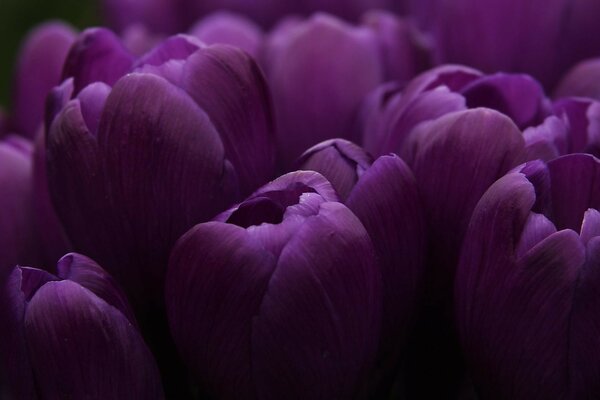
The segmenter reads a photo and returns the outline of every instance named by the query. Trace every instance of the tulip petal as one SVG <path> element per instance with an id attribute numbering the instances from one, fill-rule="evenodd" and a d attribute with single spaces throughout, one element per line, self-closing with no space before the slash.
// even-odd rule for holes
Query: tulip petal
<path id="1" fill-rule="evenodd" d="M 559 230 L 569 228 L 579 233 L 585 211 L 589 208 L 600 209 L 600 161 L 591 155 L 581 154 L 575 154 L 561 157 L 547 164 L 551 175 L 552 205 L 553 209 L 552 218 Z M 577 177 L 577 185 L 573 185 L 573 177 Z"/>
<path id="2" fill-rule="evenodd" d="M 159 66 L 170 60 L 184 60 L 203 46 L 202 42 L 201 42 L 191 35 L 177 34 L 179 35 L 172 36 L 163 41 L 137 60 L 134 66 L 136 68 L 144 65 Z"/>
<path id="3" fill-rule="evenodd" d="M 412 168 L 418 183 L 431 232 L 431 240 L 436 246 L 435 255 L 440 257 L 441 269 L 452 275 L 465 231 L 474 208 L 482 195 L 493 182 L 502 176 L 518 163 L 523 154 L 524 142 L 520 131 L 509 118 L 493 110 L 481 108 L 448 114 L 430 123 L 424 124 L 414 130 L 406 147 L 405 159 Z"/>
<path id="4" fill-rule="evenodd" d="M 59 84 L 64 61 L 71 46 L 75 40 L 76 34 L 72 28 L 60 22 L 49 22 L 38 27 L 29 33 L 19 54 L 13 81 L 12 116 L 12 129 L 21 134 L 33 138 L 42 121 L 46 96 L 53 87 Z"/>
<path id="5" fill-rule="evenodd" d="M 252 58 L 240 50 L 229 46 L 214 45 L 196 53 L 189 58 L 184 68 L 183 87 L 203 110 L 207 113 L 220 135 L 225 148 L 226 157 L 231 161 L 239 176 L 242 194 L 248 194 L 271 179 L 274 172 L 273 124 L 271 110 L 271 102 L 268 89 L 261 71 Z"/>
<path id="6" fill-rule="evenodd" d="M 600 69 L 600 60 L 598 58 L 584 61 L 576 65 L 570 70 L 565 75 L 560 82 L 555 92 L 555 98 L 570 97 L 586 97 L 600 100 Z"/>
<path id="7" fill-rule="evenodd" d="M 108 304 L 116 308 L 128 319 L 131 324 L 136 325 L 136 321 L 126 297 L 115 280 L 95 262 L 87 257 L 76 253 L 71 253 L 62 257 L 57 264 L 57 276 L 63 279 L 75 282 L 89 290 Z"/>
<path id="8" fill-rule="evenodd" d="M 96 137 L 101 114 L 105 105 L 106 99 L 110 93 L 111 89 L 109 86 L 101 82 L 95 82 L 85 87 L 77 96 L 80 102 L 81 112 L 83 118 L 86 124 L 88 131 Z"/>
<path id="9" fill-rule="evenodd" d="M 590 208 L 585 212 L 582 223 L 580 236 L 582 240 L 586 245 L 595 237 L 600 235 L 600 213 L 595 209 Z"/>
<path id="10" fill-rule="evenodd" d="M 532 212 L 529 216 L 521 234 L 516 250 L 516 256 L 519 258 L 523 256 L 537 244 L 547 237 L 556 232 L 556 228 L 554 225 L 546 216 Z"/>
<path id="11" fill-rule="evenodd" d="M 548 161 L 567 153 L 569 138 L 568 126 L 563 120 L 554 116 L 550 116 L 544 120 L 543 124 L 525 129 L 523 134 L 526 144 L 526 159 L 531 160 L 538 159 Z"/>
<path id="12" fill-rule="evenodd" d="M 31 362 L 37 383 L 36 387 L 41 396 L 48 399 L 81 398 L 135 398 L 164 399 L 159 374 L 154 359 L 137 331 L 121 313 L 82 287 L 70 281 L 49 282 L 38 290 L 28 306 L 25 317 L 25 330 Z"/>
<path id="13" fill-rule="evenodd" d="M 162 282 L 169 252 L 176 240 L 195 223 L 208 220 L 233 201 L 234 192 L 232 171 L 224 160 L 224 151 L 218 134 L 207 116 L 185 92 L 155 75 L 134 73 L 122 78 L 115 86 L 107 100 L 100 124 L 98 137 L 100 158 L 106 173 L 104 185 L 110 194 L 108 208 L 103 215 L 110 228 L 104 234 L 111 237 L 118 236 L 120 240 L 114 240 L 106 237 L 101 252 L 102 257 L 92 256 L 129 290 L 142 287 L 156 294 L 162 291 Z"/>
<path id="14" fill-rule="evenodd" d="M 47 133 L 49 131 L 54 120 L 59 113 L 73 96 L 74 87 L 73 78 L 68 78 L 59 85 L 53 88 L 48 94 L 45 105 L 44 126 Z"/>
<path id="15" fill-rule="evenodd" d="M 381 277 L 374 261 L 373 249 L 368 235 L 357 218 L 345 207 L 338 203 L 324 203 L 317 217 L 307 219 L 301 228 L 283 250 L 252 326 L 253 374 L 260 398 L 348 398 L 356 393 L 376 351 L 381 314 Z M 325 237 L 328 245 L 322 245 Z"/>
<path id="16" fill-rule="evenodd" d="M 397 156 L 381 156 L 360 178 L 347 200 L 346 204 L 362 222 L 373 242 L 378 258 L 383 280 L 383 308 L 382 341 L 380 345 L 380 355 L 394 362 L 403 344 L 403 338 L 407 333 L 416 309 L 418 293 L 423 277 L 426 226 L 416 181 L 408 166 Z"/>
<path id="17" fill-rule="evenodd" d="M 65 62 L 62 74 L 62 80 L 73 76 L 74 82 L 74 90 L 76 94 L 89 84 L 97 81 L 105 83 L 111 87 L 117 80 L 131 69 L 134 57 L 126 50 L 118 37 L 108 29 L 102 28 L 89 28 L 82 32 L 71 49 Z"/>
<path id="18" fill-rule="evenodd" d="M 215 222 L 209 222 L 195 227 L 181 238 L 172 252 L 166 284 L 166 296 L 170 327 L 181 354 L 193 372 L 210 392 L 221 398 L 256 398 L 251 372 L 253 363 L 250 339 L 252 332 L 252 320 L 257 313 L 275 265 L 274 257 L 258 245 L 241 227 Z"/>
<path id="19" fill-rule="evenodd" d="M 228 44 L 239 48 L 245 51 L 253 57 L 257 58 L 262 45 L 263 38 L 263 34 L 260 28 L 250 20 L 240 15 L 221 11 L 210 15 L 199 22 L 190 30 L 190 34 L 196 37 L 208 45 L 217 44 Z"/>
<path id="20" fill-rule="evenodd" d="M 332 139 L 316 145 L 306 151 L 300 158 L 297 163 L 302 170 L 312 170 L 320 173 L 332 184 L 343 201 L 347 198 L 362 173 L 369 168 L 372 161 L 370 156 L 363 149 L 351 142 L 341 139 Z"/>

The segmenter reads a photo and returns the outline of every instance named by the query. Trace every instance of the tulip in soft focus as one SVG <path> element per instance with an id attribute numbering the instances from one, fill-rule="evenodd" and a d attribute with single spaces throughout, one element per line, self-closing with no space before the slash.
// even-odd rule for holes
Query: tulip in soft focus
<path id="1" fill-rule="evenodd" d="M 320 174 L 310 171 L 288 173 L 261 188 L 244 201 L 217 217 L 215 221 L 196 225 L 179 240 L 171 255 L 166 285 L 166 300 L 171 331 L 181 354 L 196 380 L 209 395 L 224 399 L 317 399 L 350 398 L 359 395 L 376 354 L 381 316 L 382 281 L 372 242 L 360 221 L 348 208 L 340 203 L 334 189 Z"/>
<path id="2" fill-rule="evenodd" d="M 600 100 L 600 59 L 597 58 L 584 61 L 576 65 L 564 75 L 555 92 L 555 98 L 568 97 L 585 97 L 592 98 L 596 100 Z"/>
<path id="3" fill-rule="evenodd" d="M 469 227 L 457 275 L 455 292 L 457 320 L 463 347 L 477 391 L 482 398 L 545 399 L 580 399 L 595 398 L 600 392 L 600 323 L 597 310 L 600 305 L 600 212 L 600 161 L 590 155 L 576 154 L 562 157 L 545 164 L 539 161 L 530 162 L 514 170 L 498 181 L 488 190 L 477 206 Z"/>
<path id="4" fill-rule="evenodd" d="M 455 0 L 451 1 L 434 1 L 432 7 L 435 9 L 427 14 L 434 19 L 428 23 L 434 37 L 438 62 L 443 63 L 462 63 L 491 73 L 500 71 L 529 73 L 534 76 L 548 89 L 552 89 L 562 74 L 577 62 L 600 54 L 600 42 L 594 39 L 600 34 L 600 26 L 597 22 L 600 15 L 600 2 L 593 0 Z"/>
<path id="5" fill-rule="evenodd" d="M 59 84 L 64 61 L 71 46 L 75 40 L 76 34 L 72 28 L 60 22 L 48 22 L 32 30 L 24 40 L 15 67 L 12 92 L 12 108 L 10 118 L 10 128 L 14 132 L 33 139 L 43 121 L 44 105 L 47 94 L 55 85 Z"/>
<path id="6" fill-rule="evenodd" d="M 136 60 L 110 31 L 98 28 L 85 31 L 73 48 L 65 65 L 65 76 L 72 77 L 54 90 L 49 101 L 47 156 L 49 186 L 54 204 L 68 235 L 76 249 L 96 258 L 121 282 L 137 304 L 147 302 L 149 297 L 162 298 L 163 280 L 169 252 L 180 235 L 197 223 L 208 220 L 233 203 L 239 193 L 249 193 L 271 177 L 273 166 L 271 115 L 268 90 L 258 67 L 246 53 L 228 46 L 205 46 L 190 36 L 180 35 L 169 38 Z"/>
<path id="7" fill-rule="evenodd" d="M 137 329 L 135 320 L 125 297 L 111 277 L 91 259 L 73 253 L 65 256 L 58 262 L 56 276 L 39 269 L 18 266 L 0 274 L 0 316 L 3 323 L 0 344 L 0 364 L 5 391 L 1 396 L 18 399 L 160 399 L 164 397 L 156 364 Z"/>
<path id="8" fill-rule="evenodd" d="M 424 268 L 425 248 L 425 224 L 416 182 L 410 168 L 396 155 L 383 156 L 374 161 L 361 147 L 339 138 L 320 143 L 304 153 L 298 163 L 300 169 L 317 171 L 329 180 L 345 204 L 361 220 L 373 242 L 377 256 L 377 263 L 381 271 L 383 282 L 383 310 L 382 333 L 379 351 L 379 367 L 383 375 L 393 374 L 413 321 L 419 298 Z"/>

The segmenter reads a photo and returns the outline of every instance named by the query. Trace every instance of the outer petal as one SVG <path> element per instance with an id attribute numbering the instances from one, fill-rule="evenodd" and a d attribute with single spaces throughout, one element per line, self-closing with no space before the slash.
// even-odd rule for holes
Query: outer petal
<path id="1" fill-rule="evenodd" d="M 360 178 L 346 201 L 347 205 L 363 223 L 373 242 L 378 258 L 383 280 L 383 313 L 382 340 L 380 344 L 380 361 L 391 362 L 385 368 L 396 362 L 416 309 L 419 290 L 422 282 L 424 267 L 426 236 L 425 220 L 415 178 L 409 168 L 396 156 L 381 156 Z"/>
<path id="2" fill-rule="evenodd" d="M 214 45 L 196 53 L 189 58 L 184 68 L 183 87 L 208 115 L 219 133 L 224 144 L 226 157 L 231 161 L 239 176 L 242 194 L 248 194 L 273 177 L 275 158 L 273 144 L 273 126 L 271 104 L 268 88 L 260 69 L 253 59 L 243 52 L 230 46 Z"/>
<path id="3" fill-rule="evenodd" d="M 71 49 L 67 57 L 62 74 L 63 80 L 73 76 L 75 94 L 92 82 L 100 81 L 112 86 L 118 79 L 130 70 L 133 62 L 133 56 L 125 48 L 118 37 L 108 29 L 102 28 L 89 28 L 82 32 Z"/>
<path id="4" fill-rule="evenodd" d="M 183 91 L 157 76 L 146 74 L 130 74 L 119 81 L 109 96 L 100 124 L 98 137 L 100 154 L 106 174 L 104 185 L 109 204 L 102 214 L 109 228 L 100 240 L 100 257 L 94 257 L 129 290 L 143 289 L 158 294 L 162 292 L 163 280 L 169 251 L 178 237 L 197 222 L 207 220 L 232 202 L 234 189 L 231 169 L 224 157 L 223 145 L 209 118 Z M 79 235 L 94 236 L 79 230 Z"/>
<path id="5" fill-rule="evenodd" d="M 190 30 L 190 34 L 196 37 L 208 45 L 215 44 L 228 44 L 239 48 L 245 51 L 253 57 L 257 58 L 261 49 L 263 40 L 263 34 L 260 28 L 251 21 L 240 15 L 224 12 L 217 12 L 206 17 L 199 22 Z"/>
<path id="6" fill-rule="evenodd" d="M 131 324 L 136 325 L 136 321 L 126 297 L 115 280 L 95 262 L 87 257 L 76 253 L 71 253 L 62 257 L 57 264 L 57 276 L 63 279 L 75 282 L 89 290 L 108 304 L 116 308 L 128 319 Z"/>
<path id="7" fill-rule="evenodd" d="M 381 276 L 376 266 L 371 242 L 360 222 L 349 210 L 339 203 L 324 203 L 317 217 L 309 218 L 282 252 L 257 315 L 252 324 L 253 378 L 257 384 L 259 397 L 267 399 L 289 398 L 312 399 L 349 398 L 356 394 L 375 354 L 381 315 Z"/>
<path id="8" fill-rule="evenodd" d="M 245 398 L 252 399 L 257 397 L 252 377 L 253 354 L 251 348 L 252 321 L 257 313 L 275 265 L 275 258 L 254 241 L 244 229 L 233 225 L 214 222 L 197 225 L 180 239 L 173 251 L 169 264 L 166 286 L 167 309 L 171 331 L 181 354 L 192 371 L 206 389 L 217 398 Z"/>
<path id="9" fill-rule="evenodd" d="M 46 96 L 51 89 L 59 83 L 64 62 L 71 45 L 75 40 L 76 34 L 71 27 L 59 22 L 49 22 L 38 27 L 31 31 L 25 39 L 18 58 L 13 81 L 12 116 L 12 130 L 33 138 L 42 121 Z"/>
<path id="10" fill-rule="evenodd" d="M 570 228 L 579 233 L 585 211 L 589 208 L 600 209 L 600 161 L 591 155 L 575 154 L 562 157 L 548 163 L 551 179 L 553 220 L 558 229 Z M 573 184 L 573 177 L 577 177 L 577 185 Z"/>
<path id="11" fill-rule="evenodd" d="M 359 134 L 359 127 L 356 120 L 360 104 L 364 97 L 382 81 L 382 64 L 379 58 L 377 41 L 373 32 L 365 28 L 352 28 L 341 21 L 326 15 L 319 14 L 289 30 L 280 37 L 278 45 L 267 49 L 268 63 L 267 67 L 269 82 L 273 93 L 278 133 L 278 149 L 282 165 L 287 168 L 304 150 L 321 141 L 335 137 L 356 140 Z"/>
<path id="12" fill-rule="evenodd" d="M 72 282 L 63 281 L 46 283 L 35 295 L 29 304 L 25 317 L 25 331 L 31 362 L 36 380 L 36 388 L 43 398 L 51 399 L 76 398 L 135 398 L 164 399 L 159 373 L 152 355 L 144 343 L 142 338 L 124 315 L 84 288 Z"/>
<path id="13" fill-rule="evenodd" d="M 351 142 L 341 139 L 333 139 L 318 144 L 305 152 L 298 161 L 301 170 L 312 170 L 320 173 L 333 185 L 342 200 L 344 202 L 351 192 L 359 178 L 370 166 L 372 162 L 371 156 L 358 146 Z"/>
<path id="14" fill-rule="evenodd" d="M 577 97 L 588 97 L 600 100 L 600 59 L 590 59 L 582 62 L 573 67 L 562 79 L 555 92 L 555 97 L 559 98 L 572 96 Z"/>
<path id="15" fill-rule="evenodd" d="M 491 184 L 518 163 L 523 154 L 524 143 L 520 131 L 509 118 L 495 111 L 487 109 L 475 109 L 446 115 L 413 131 L 406 148 L 407 161 L 412 167 L 418 183 L 430 229 L 435 258 L 445 273 L 452 276 L 464 234 L 473 210 L 480 198 Z M 448 282 L 448 277 L 441 282 Z"/>

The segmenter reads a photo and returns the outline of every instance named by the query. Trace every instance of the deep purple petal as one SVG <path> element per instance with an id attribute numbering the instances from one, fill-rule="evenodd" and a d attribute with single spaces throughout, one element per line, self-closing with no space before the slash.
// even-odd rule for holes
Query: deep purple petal
<path id="1" fill-rule="evenodd" d="M 555 92 L 555 98 L 570 97 L 586 97 L 600 100 L 600 59 L 590 59 L 582 62 L 573 67 L 562 79 Z"/>
<path id="2" fill-rule="evenodd" d="M 583 218 L 581 230 L 580 235 L 582 240 L 586 245 L 594 238 L 600 235 L 600 213 L 597 209 L 589 208 L 585 213 Z"/>
<path id="3" fill-rule="evenodd" d="M 77 398 L 135 398 L 164 399 L 159 373 L 152 355 L 144 343 L 142 337 L 124 315 L 86 289 L 70 281 L 46 283 L 35 295 L 28 306 L 25 317 L 25 334 L 36 381 L 36 389 L 43 398 L 52 399 Z"/>
<path id="4" fill-rule="evenodd" d="M 271 101 L 268 88 L 260 69 L 253 59 L 245 53 L 230 46 L 214 45 L 196 53 L 188 59 L 184 70 L 183 87 L 208 115 L 219 133 L 223 142 L 226 156 L 236 169 L 240 182 L 242 194 L 248 194 L 273 177 L 275 159 L 273 143 L 273 127 Z"/>
<path id="5" fill-rule="evenodd" d="M 300 170 L 312 170 L 320 173 L 332 184 L 342 201 L 346 199 L 354 187 L 359 178 L 370 166 L 372 162 L 371 156 L 358 146 L 351 142 L 341 139 L 332 139 L 316 145 L 306 151 L 300 158 L 297 163 Z"/>
<path id="6" fill-rule="evenodd" d="M 50 22 L 39 26 L 29 33 L 24 40 L 22 48 L 18 56 L 13 83 L 12 112 L 12 129 L 16 132 L 33 138 L 42 121 L 46 96 L 52 88 L 60 83 L 61 73 L 68 51 L 75 40 L 76 34 L 72 28 L 60 22 Z"/>
<path id="7" fill-rule="evenodd" d="M 381 307 L 381 277 L 375 262 L 371 242 L 360 222 L 348 209 L 338 203 L 324 203 L 318 216 L 307 220 L 282 252 L 252 327 L 253 375 L 260 398 L 307 398 L 347 398 L 356 394 L 375 354 L 378 339 Z"/>
<path id="8" fill-rule="evenodd" d="M 526 159 L 531 160 L 538 159 L 548 161 L 553 159 L 568 152 L 569 142 L 570 136 L 568 123 L 554 116 L 551 116 L 545 119 L 543 123 L 537 126 L 531 127 L 524 130 L 523 135 L 526 145 Z"/>
<path id="9" fill-rule="evenodd" d="M 76 253 L 71 253 L 62 257 L 57 264 L 57 276 L 63 279 L 75 282 L 89 290 L 108 304 L 116 308 L 128 319 L 131 324 L 136 325 L 136 321 L 130 306 L 125 295 L 115 280 L 95 262 L 89 258 Z"/>
<path id="10" fill-rule="evenodd" d="M 551 175 L 552 205 L 552 218 L 558 229 L 564 229 L 569 228 L 579 233 L 585 211 L 589 208 L 600 209 L 600 161 L 591 155 L 576 154 L 561 157 L 547 164 Z"/>
<path id="11" fill-rule="evenodd" d="M 250 20 L 240 15 L 220 11 L 210 15 L 201 20 L 190 30 L 190 34 L 196 37 L 208 45 L 215 44 L 228 44 L 240 48 L 255 58 L 259 55 L 262 46 L 263 38 L 263 34 L 260 28 Z"/>
<path id="12" fill-rule="evenodd" d="M 203 46 L 202 42 L 190 35 L 179 34 L 170 37 L 161 42 L 135 62 L 135 67 L 140 67 L 144 65 L 159 66 L 171 60 L 184 60 Z"/>
<path id="13" fill-rule="evenodd" d="M 416 181 L 408 166 L 396 155 L 379 157 L 368 170 L 361 176 L 346 202 L 348 206 L 362 222 L 373 242 L 378 258 L 383 280 L 383 312 L 382 339 L 379 352 L 380 357 L 393 365 L 396 361 L 416 309 L 419 291 L 423 277 L 426 239 L 426 226 Z"/>
<path id="14" fill-rule="evenodd" d="M 106 99 L 110 93 L 111 89 L 109 86 L 101 82 L 95 82 L 85 87 L 77 96 L 80 102 L 81 112 L 83 118 L 86 124 L 88 131 L 96 137 L 101 115 L 105 105 Z"/>
<path id="15" fill-rule="evenodd" d="M 54 120 L 59 113 L 73 96 L 74 88 L 73 78 L 68 78 L 59 85 L 50 90 L 46 99 L 44 121 L 44 127 L 46 131 L 49 131 Z"/>
<path id="16" fill-rule="evenodd" d="M 74 82 L 74 90 L 76 94 L 89 84 L 97 81 L 105 83 L 111 87 L 117 80 L 131 69 L 133 61 L 133 57 L 123 45 L 120 39 L 110 30 L 103 28 L 88 28 L 81 33 L 70 50 L 62 72 L 62 80 L 73 76 Z"/>

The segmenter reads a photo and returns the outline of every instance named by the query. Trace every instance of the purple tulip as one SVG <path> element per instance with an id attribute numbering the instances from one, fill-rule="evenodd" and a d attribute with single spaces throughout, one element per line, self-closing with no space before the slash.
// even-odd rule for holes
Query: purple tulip
<path id="1" fill-rule="evenodd" d="M 523 72 L 533 75 L 546 87 L 551 89 L 563 73 L 576 62 L 600 53 L 600 42 L 589 39 L 600 35 L 600 26 L 597 22 L 600 12 L 600 3 L 594 0 L 567 1 L 563 0 L 534 0 L 525 2 L 517 0 L 456 0 L 454 1 L 436 1 L 433 5 L 435 10 L 428 13 L 435 19 L 429 23 L 435 37 L 438 62 L 464 63 L 491 73 L 499 71 L 514 72 Z"/>
<path id="2" fill-rule="evenodd" d="M 12 112 L 10 123 L 12 131 L 30 138 L 34 137 L 42 123 L 46 95 L 54 86 L 60 83 L 61 73 L 65 59 L 70 48 L 75 39 L 76 34 L 71 27 L 59 22 L 50 22 L 39 26 L 30 32 L 24 40 L 18 57 L 13 80 Z"/>
<path id="3" fill-rule="evenodd" d="M 135 320 L 125 297 L 111 277 L 91 259 L 71 252 L 58 261 L 56 276 L 39 269 L 24 267 L 16 267 L 0 274 L 0 315 L 5 328 L 2 332 L 0 365 L 7 378 L 8 398 L 28 399 L 103 398 L 131 398 L 160 399 L 164 398 L 157 367 L 151 354 L 137 330 Z"/>
<path id="4" fill-rule="evenodd" d="M 272 32 L 266 46 L 265 67 L 273 95 L 278 135 L 278 148 L 281 165 L 286 169 L 308 148 L 317 143 L 330 138 L 339 137 L 353 140 L 359 137 L 358 111 L 364 96 L 377 86 L 383 80 L 383 66 L 380 56 L 377 35 L 370 29 L 351 26 L 329 15 L 318 14 L 305 21 L 288 22 Z"/>
<path id="5" fill-rule="evenodd" d="M 206 17 L 193 26 L 190 31 L 190 35 L 195 36 L 207 45 L 216 44 L 228 44 L 240 48 L 255 58 L 259 57 L 263 42 L 263 33 L 260 27 L 256 25 L 251 21 L 239 15 L 223 12 L 217 12 Z"/>
<path id="6" fill-rule="evenodd" d="M 545 399 L 592 398 L 600 392 L 600 322 L 598 316 L 600 278 L 598 267 L 600 257 L 598 236 L 600 232 L 600 161 L 591 155 L 578 154 L 561 157 L 546 164 L 539 161 L 530 162 L 516 169 L 495 183 L 486 193 L 477 206 L 469 227 L 456 280 L 456 310 L 461 340 L 479 395 L 485 398 Z"/>
<path id="7" fill-rule="evenodd" d="M 381 276 L 369 234 L 355 215 L 337 200 L 337 195 L 329 183 L 317 172 L 301 171 L 284 175 L 260 189 L 243 202 L 217 217 L 215 221 L 197 225 L 179 240 L 171 255 L 166 285 L 167 308 L 171 330 L 182 356 L 198 381 L 207 392 L 217 398 L 269 399 L 350 398 L 358 394 L 376 353 L 381 315 Z"/>
<path id="8" fill-rule="evenodd" d="M 361 148 L 345 140 L 335 139 L 321 143 L 306 151 L 299 160 L 300 169 L 317 171 L 328 179 L 346 205 L 361 221 L 372 239 L 376 252 L 383 280 L 383 309 L 382 334 L 379 349 L 379 373 L 382 379 L 393 372 L 405 344 L 405 340 L 411 327 L 419 298 L 424 268 L 425 228 L 424 218 L 415 178 L 406 164 L 395 155 L 383 156 L 373 162 L 370 156 Z"/>
<path id="9" fill-rule="evenodd" d="M 73 47 L 64 74 L 74 76 L 51 94 L 48 119 L 51 124 L 47 139 L 48 176 L 51 195 L 59 216 L 75 248 L 99 260 L 122 284 L 138 305 L 153 295 L 162 298 L 163 281 L 170 249 L 178 238 L 196 223 L 208 220 L 234 202 L 238 191 L 248 193 L 271 177 L 274 161 L 271 145 L 271 121 L 268 91 L 258 67 L 246 53 L 232 47 L 218 45 L 205 47 L 192 37 L 182 35 L 171 37 L 145 55 L 134 61 L 113 34 L 103 29 L 93 29 L 83 33 L 79 44 Z M 121 77 L 128 64 L 131 72 Z"/>
<path id="10" fill-rule="evenodd" d="M 600 59 L 596 58 L 594 59 L 586 60 L 576 65 L 566 73 L 560 82 L 555 92 L 555 98 L 574 96 L 581 97 L 587 97 L 600 100 Z"/>

